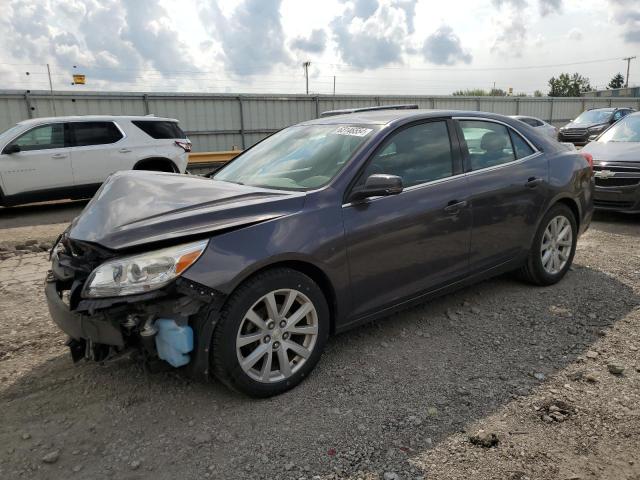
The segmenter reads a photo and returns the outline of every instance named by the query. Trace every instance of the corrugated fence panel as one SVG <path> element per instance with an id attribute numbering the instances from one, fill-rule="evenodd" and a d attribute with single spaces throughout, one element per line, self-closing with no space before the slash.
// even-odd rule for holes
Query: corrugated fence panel
<path id="1" fill-rule="evenodd" d="M 241 149 L 242 141 L 240 134 L 196 134 L 190 133 L 189 138 L 193 145 L 193 152 L 205 152 L 226 151 L 234 148 Z"/>
<path id="2" fill-rule="evenodd" d="M 640 110 L 640 98 L 630 98 L 624 99 L 614 98 L 609 102 L 612 107 L 630 107 L 637 110 Z"/>
<path id="3" fill-rule="evenodd" d="M 313 97 L 309 97 L 292 101 L 288 98 L 249 98 L 243 99 L 244 115 L 244 126 L 245 130 L 276 130 L 292 124 L 311 119 L 316 118 L 316 102 Z"/>
<path id="4" fill-rule="evenodd" d="M 565 99 L 555 98 L 553 102 L 553 111 L 551 120 L 560 121 L 566 121 L 573 119 L 583 111 L 582 100 L 577 101 L 573 99 Z"/>
<path id="5" fill-rule="evenodd" d="M 54 92 L 55 114 L 61 115 L 111 114 L 116 115 L 144 115 L 149 113 L 178 119 L 183 130 L 187 131 L 194 145 L 194 151 L 217 151 L 250 146 L 274 131 L 292 124 L 314 118 L 324 111 L 351 108 L 399 104 L 416 104 L 421 108 L 450 110 L 485 111 L 509 115 L 530 115 L 560 125 L 575 117 L 588 108 L 629 106 L 640 110 L 640 98 L 606 97 L 568 98 L 425 96 L 325 95 L 317 96 L 295 95 L 181 94 L 161 93 L 94 92 Z M 0 129 L 4 130 L 19 121 L 32 117 L 54 116 L 51 94 L 45 91 L 33 91 L 26 95 L 24 91 L 0 91 Z"/>
<path id="6" fill-rule="evenodd" d="M 0 95 L 0 131 L 4 131 L 19 122 L 29 117 L 29 113 L 25 99 L 24 101 L 24 96 L 12 96 Z"/>
<path id="7" fill-rule="evenodd" d="M 519 115 L 527 115 L 535 117 L 542 119 L 549 119 L 551 112 L 551 102 L 549 101 L 544 102 L 537 100 L 531 100 L 520 98 L 519 102 L 520 108 Z"/>

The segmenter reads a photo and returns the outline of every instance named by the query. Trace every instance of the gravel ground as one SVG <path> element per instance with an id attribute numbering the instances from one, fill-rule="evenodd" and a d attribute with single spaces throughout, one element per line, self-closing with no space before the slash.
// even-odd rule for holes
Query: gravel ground
<path id="1" fill-rule="evenodd" d="M 505 275 L 333 338 L 315 372 L 301 386 L 279 397 L 259 401 L 233 394 L 218 383 L 196 384 L 173 372 L 147 374 L 129 359 L 103 366 L 85 363 L 73 366 L 63 345 L 64 339 L 49 320 L 40 283 L 47 266 L 46 254 L 36 249 L 60 233 L 61 224 L 37 230 L 37 242 L 20 252 L 5 250 L 0 269 L 0 478 L 172 479 L 176 478 L 391 479 L 640 479 L 640 218 L 599 215 L 587 234 L 580 239 L 574 267 L 561 284 L 546 288 L 531 287 Z M 0 245 L 11 249 L 17 229 L 0 230 Z"/>

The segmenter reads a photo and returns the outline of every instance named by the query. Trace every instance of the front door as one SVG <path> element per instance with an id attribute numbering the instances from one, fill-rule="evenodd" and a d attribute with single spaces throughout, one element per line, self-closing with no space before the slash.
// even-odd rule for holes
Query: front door
<path id="1" fill-rule="evenodd" d="M 373 198 L 360 202 L 343 205 L 343 213 L 351 278 L 352 316 L 358 317 L 463 277 L 467 273 L 470 235 L 470 211 L 466 203 L 466 182 L 458 163 L 457 147 L 453 149 L 449 134 L 449 125 L 445 119 L 406 127 L 391 136 L 371 158 L 356 184 L 362 184 L 369 175 L 380 173 L 399 175 L 403 181 L 404 191 L 397 195 Z"/>
<path id="2" fill-rule="evenodd" d="M 548 194 L 548 160 L 514 130 L 504 124 L 487 120 L 467 120 L 459 119 L 467 172 L 469 198 L 472 215 L 472 227 L 470 261 L 470 269 L 472 273 L 489 269 L 527 253 L 534 235 L 540 213 Z"/>
<path id="3" fill-rule="evenodd" d="M 65 145 L 65 123 L 52 123 L 34 127 L 11 141 L 4 147 L 0 156 L 0 171 L 3 181 L 5 195 L 13 195 L 67 187 L 72 187 L 73 181 L 69 149 Z M 16 145 L 18 151 L 8 154 Z"/>

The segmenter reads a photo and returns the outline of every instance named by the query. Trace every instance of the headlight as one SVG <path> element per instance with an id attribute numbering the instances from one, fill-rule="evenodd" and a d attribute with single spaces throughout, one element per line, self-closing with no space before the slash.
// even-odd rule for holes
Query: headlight
<path id="1" fill-rule="evenodd" d="M 598 132 L 602 131 L 607 128 L 608 125 L 599 125 L 597 126 L 596 126 L 588 128 L 588 131 L 591 132 Z"/>
<path id="2" fill-rule="evenodd" d="M 163 287 L 179 276 L 198 259 L 207 246 L 208 240 L 170 247 L 147 253 L 124 257 L 108 261 L 97 267 L 90 275 L 82 292 L 82 296 L 91 298 L 119 296 L 143 293 Z"/>

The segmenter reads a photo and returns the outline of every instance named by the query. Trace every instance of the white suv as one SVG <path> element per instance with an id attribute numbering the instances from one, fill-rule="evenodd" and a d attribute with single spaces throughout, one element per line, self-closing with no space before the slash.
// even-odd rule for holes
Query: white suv
<path id="1" fill-rule="evenodd" d="M 17 124 L 0 135 L 0 205 L 6 206 L 39 201 L 69 198 L 84 198 L 92 195 L 107 177 L 115 171 L 131 169 L 185 173 L 191 144 L 175 119 L 146 116 L 76 116 L 30 119 Z"/>

